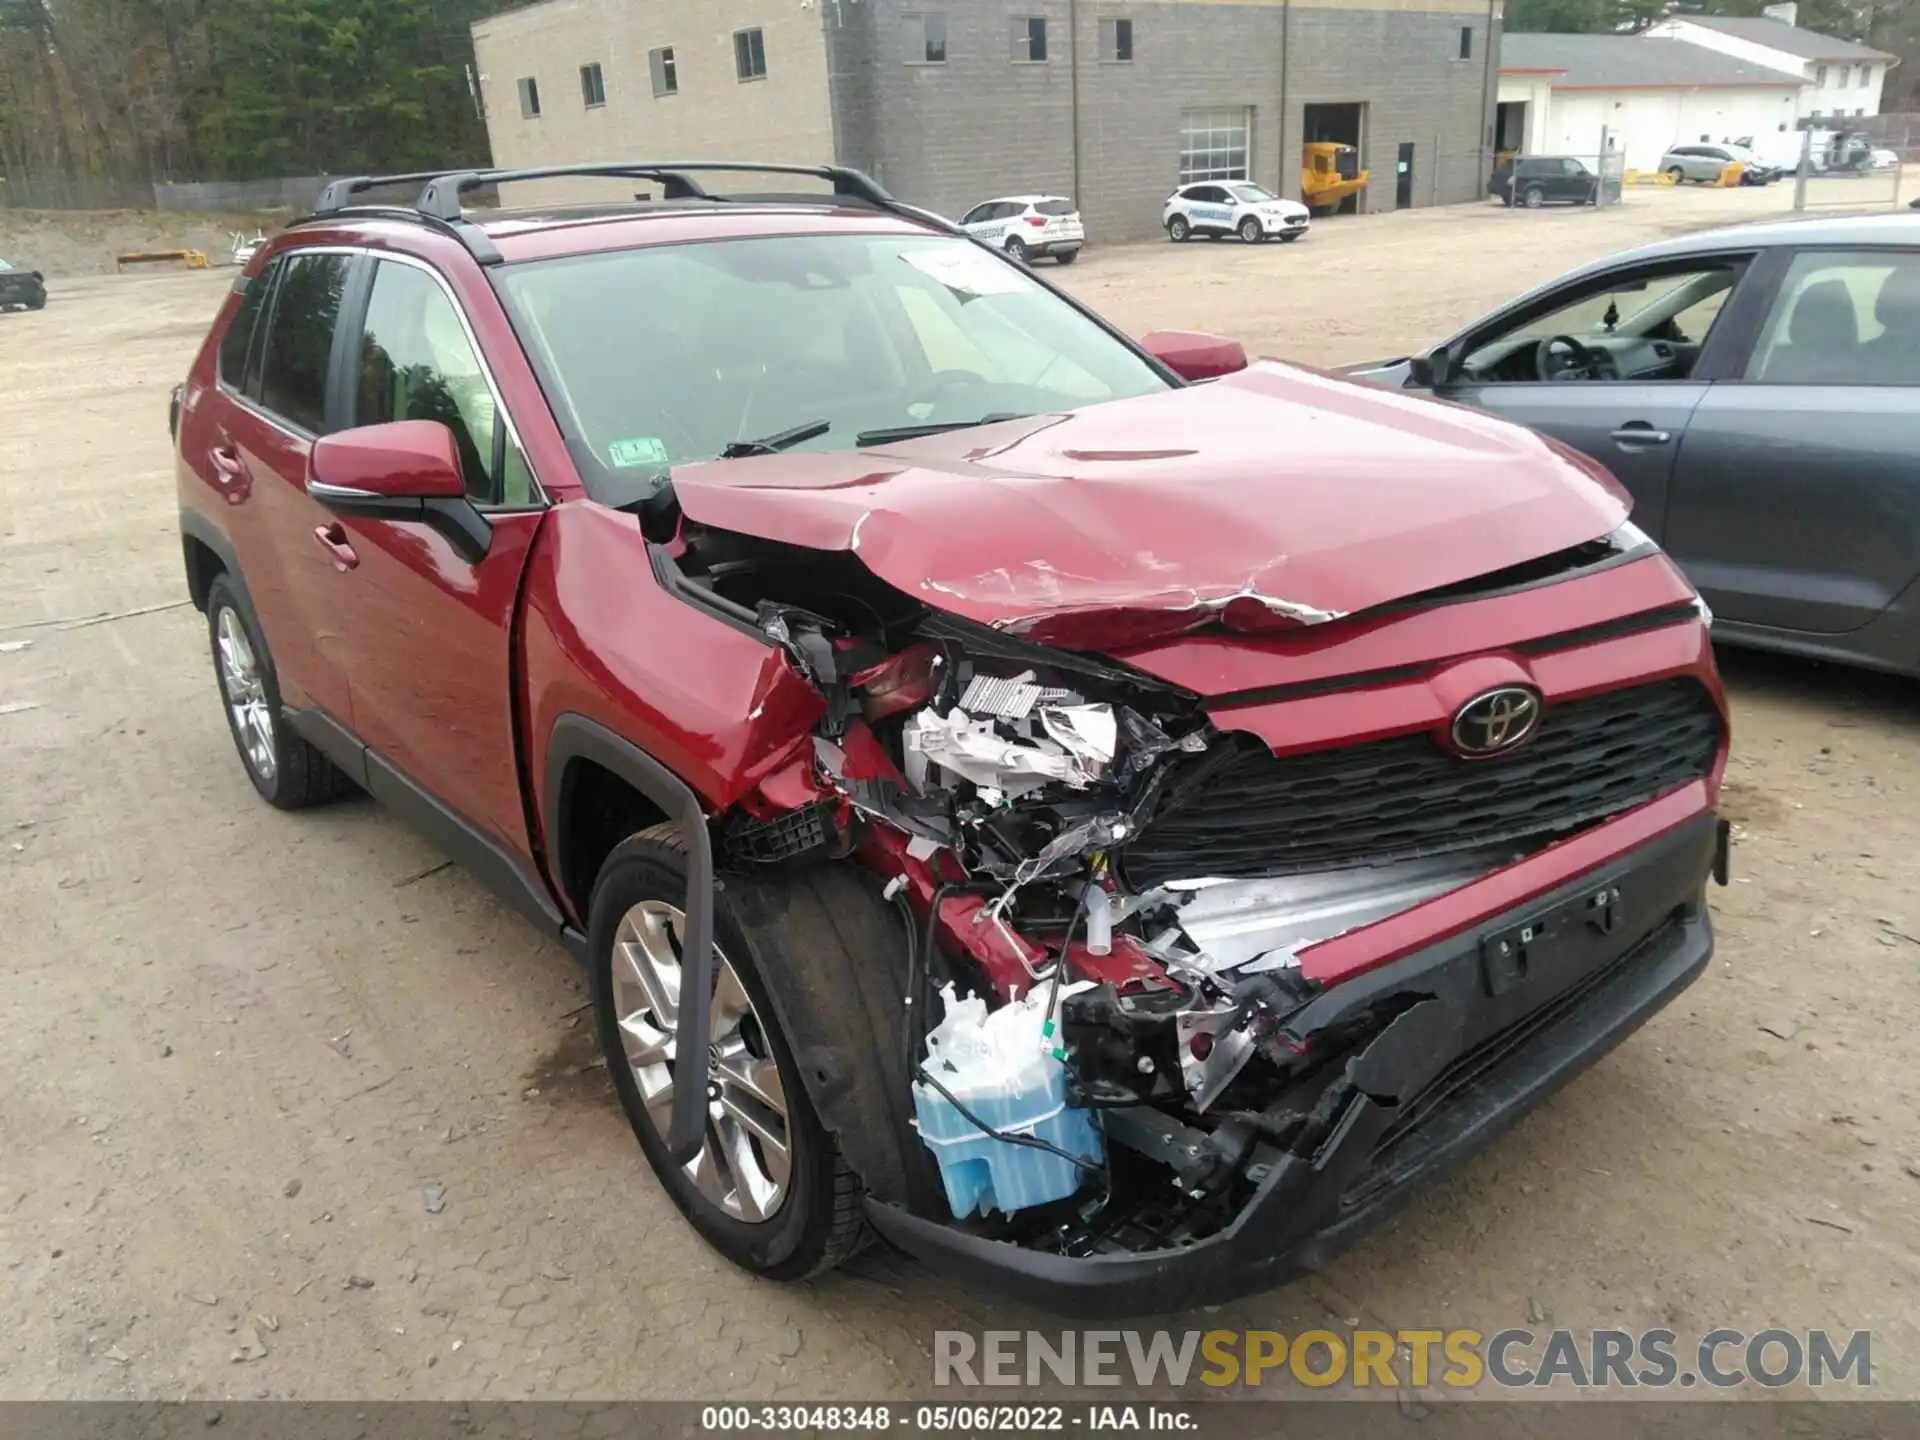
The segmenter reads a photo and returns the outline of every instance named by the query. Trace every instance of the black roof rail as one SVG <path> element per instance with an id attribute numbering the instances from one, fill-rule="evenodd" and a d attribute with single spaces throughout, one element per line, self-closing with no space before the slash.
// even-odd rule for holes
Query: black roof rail
<path id="1" fill-rule="evenodd" d="M 445 171 L 430 171 L 382 176 L 364 175 L 335 180 L 326 185 L 315 204 L 313 213 L 317 216 L 331 214 L 347 208 L 354 197 L 376 189 L 396 186 L 425 184 L 439 177 Z"/>
<path id="2" fill-rule="evenodd" d="M 829 182 L 834 198 L 865 204 L 951 233 L 964 234 L 952 221 L 899 201 L 863 171 L 845 166 L 703 160 L 671 162 L 646 161 L 604 162 L 507 169 L 475 169 L 358 176 L 333 181 L 324 188 L 309 221 L 345 214 L 415 220 L 458 237 L 482 264 L 499 264 L 501 254 L 481 227 L 465 217 L 463 195 L 481 187 L 541 179 L 576 177 L 645 180 L 661 185 L 663 200 L 751 201 L 776 198 L 794 203 L 822 197 L 799 195 L 772 197 L 712 195 L 687 172 L 799 175 Z M 411 185 L 422 186 L 413 202 L 353 205 L 354 198 L 372 190 Z"/>
<path id="3" fill-rule="evenodd" d="M 421 211 L 449 220 L 461 215 L 461 195 L 484 185 L 543 179 L 581 177 L 636 178 L 657 180 L 667 191 L 666 198 L 707 198 L 707 191 L 681 172 L 742 173 L 800 175 L 829 181 L 836 196 L 859 199 L 882 208 L 897 208 L 893 197 L 863 172 L 849 167 L 727 161 L 605 162 L 524 168 L 450 172 L 428 178 L 415 206 Z"/>

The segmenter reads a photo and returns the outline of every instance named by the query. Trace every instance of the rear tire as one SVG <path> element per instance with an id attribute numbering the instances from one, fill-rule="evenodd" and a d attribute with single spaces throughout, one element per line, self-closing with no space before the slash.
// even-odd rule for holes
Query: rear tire
<path id="1" fill-rule="evenodd" d="M 1186 242 L 1192 233 L 1190 224 L 1184 216 L 1174 215 L 1168 219 L 1166 227 L 1170 240 L 1176 243 Z"/>
<path id="2" fill-rule="evenodd" d="M 1004 250 L 1008 257 L 1018 264 L 1025 265 L 1030 264 L 1030 256 L 1028 248 L 1018 237 L 1011 237 L 1005 243 Z"/>
<path id="3" fill-rule="evenodd" d="M 673 1018 L 653 1009 L 638 966 L 648 965 L 646 939 L 671 932 L 671 957 L 679 955 L 674 918 L 685 900 L 689 856 L 676 826 L 667 823 L 633 836 L 611 851 L 594 886 L 589 919 L 590 984 L 599 1039 L 620 1103 L 655 1174 L 693 1228 L 721 1255 L 756 1276 L 792 1281 L 832 1268 L 853 1254 L 866 1239 L 859 1181 L 817 1116 L 760 968 L 780 952 L 778 928 L 743 914 L 730 886 L 715 885 L 714 908 L 717 983 L 714 1040 L 700 1057 L 711 1110 L 705 1147 L 690 1171 L 670 1160 L 662 1130 L 684 1067 L 653 1038 L 672 1034 Z M 763 1096 L 777 1097 L 777 1108 L 760 1102 Z"/>
<path id="4" fill-rule="evenodd" d="M 1264 229 L 1257 217 L 1248 216 L 1237 229 L 1242 242 L 1252 244 L 1259 243 L 1264 237 Z"/>
<path id="5" fill-rule="evenodd" d="M 1065 266 L 1073 264 L 1079 258 L 1079 251 L 1075 250 L 1061 251 L 1055 258 L 1058 265 Z"/>
<path id="6" fill-rule="evenodd" d="M 44 292 L 28 300 L 26 308 L 31 311 L 38 311 L 44 309 L 47 298 Z"/>
<path id="7" fill-rule="evenodd" d="M 223 573 L 209 585 L 206 608 L 212 656 L 228 725 L 246 773 L 260 795 L 277 809 L 294 810 L 333 799 L 354 787 L 348 777 L 312 745 L 292 730 L 284 716 L 271 657 L 248 608 L 231 579 Z"/>

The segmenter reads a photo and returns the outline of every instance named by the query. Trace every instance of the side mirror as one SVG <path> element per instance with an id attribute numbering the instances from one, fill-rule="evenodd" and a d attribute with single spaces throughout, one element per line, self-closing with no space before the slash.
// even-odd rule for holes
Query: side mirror
<path id="1" fill-rule="evenodd" d="M 465 486 L 453 433 L 447 426 L 435 421 L 415 420 L 365 426 L 322 437 L 313 447 L 308 491 L 324 503 L 341 491 L 353 497 L 399 501 L 465 497 Z"/>
<path id="2" fill-rule="evenodd" d="M 1414 356 L 1409 363 L 1409 378 L 1413 385 L 1423 389 L 1438 390 L 1450 383 L 1457 375 L 1459 360 L 1451 345 L 1443 344 L 1424 354 Z"/>
<path id="3" fill-rule="evenodd" d="M 477 563 L 490 549 L 491 526 L 469 501 L 453 432 L 438 421 L 410 420 L 359 427 L 322 437 L 313 446 L 306 485 L 308 495 L 334 513 L 377 520 L 423 523 L 441 533 L 468 563 Z"/>
<path id="4" fill-rule="evenodd" d="M 1176 331 L 1157 331 L 1144 336 L 1140 343 L 1148 353 L 1184 379 L 1193 382 L 1212 379 L 1244 370 L 1248 365 L 1247 353 L 1239 342 L 1204 333 Z"/>

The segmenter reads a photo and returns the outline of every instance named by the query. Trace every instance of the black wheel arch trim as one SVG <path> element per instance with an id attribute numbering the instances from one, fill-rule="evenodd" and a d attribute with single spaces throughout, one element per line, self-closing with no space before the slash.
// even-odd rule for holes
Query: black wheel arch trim
<path id="1" fill-rule="evenodd" d="M 698 795 L 667 767 L 611 730 L 577 713 L 566 713 L 558 718 L 549 737 L 545 770 L 546 798 L 542 817 L 553 876 L 563 875 L 565 835 L 561 824 L 568 787 L 568 768 L 575 759 L 587 759 L 625 780 L 682 828 L 688 857 L 688 888 L 682 908 L 687 918 L 682 953 L 681 1006 L 676 1029 L 676 1054 L 701 1055 L 706 1052 L 713 979 L 714 867 L 706 811 Z M 676 1085 L 667 1149 L 674 1164 L 688 1164 L 698 1155 L 705 1140 L 707 1096 L 701 1085 Z"/>

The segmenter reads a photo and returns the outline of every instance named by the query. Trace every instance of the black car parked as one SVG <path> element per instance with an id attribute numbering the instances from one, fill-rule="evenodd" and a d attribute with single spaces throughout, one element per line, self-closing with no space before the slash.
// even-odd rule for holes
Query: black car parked
<path id="1" fill-rule="evenodd" d="M 1503 161 L 1493 172 L 1488 193 L 1500 198 L 1510 207 L 1516 205 L 1537 209 L 1548 203 L 1592 204 L 1602 182 L 1599 175 L 1578 158 L 1558 156 L 1523 156 Z M 1619 181 L 1608 178 L 1606 198 L 1610 201 L 1619 198 Z"/>
<path id="2" fill-rule="evenodd" d="M 0 310 L 18 307 L 34 310 L 42 309 L 47 301 L 44 279 L 40 272 L 18 270 L 5 260 L 0 258 Z"/>

